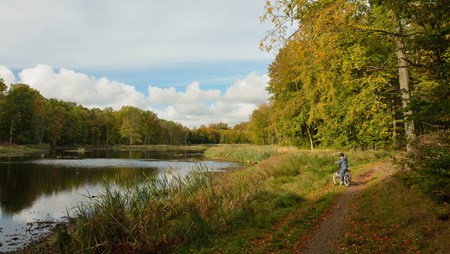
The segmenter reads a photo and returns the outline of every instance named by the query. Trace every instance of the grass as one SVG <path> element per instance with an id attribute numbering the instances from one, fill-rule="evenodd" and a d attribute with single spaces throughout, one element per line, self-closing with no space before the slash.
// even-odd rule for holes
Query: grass
<path id="1" fill-rule="evenodd" d="M 384 177 L 380 174 L 375 181 L 371 182 L 354 207 L 356 214 L 352 219 L 350 231 L 341 237 L 342 241 L 336 246 L 336 252 L 351 253 L 448 253 L 450 246 L 448 239 L 450 232 L 450 224 L 448 218 L 450 211 L 448 204 L 440 205 L 432 201 L 428 196 L 413 189 L 406 187 L 397 177 Z"/>
<path id="2" fill-rule="evenodd" d="M 14 145 L 0 145 L 0 157 L 17 156 L 31 154 L 46 151 L 50 148 L 49 147 L 45 145 L 37 146 Z"/>
<path id="3" fill-rule="evenodd" d="M 297 148 L 290 147 L 268 146 L 263 146 L 247 145 L 237 144 L 235 145 L 220 145 L 214 146 L 205 151 L 205 156 L 209 158 L 216 159 L 222 159 L 231 161 L 235 161 L 247 163 L 258 163 L 276 154 L 293 152 Z"/>
<path id="4" fill-rule="evenodd" d="M 187 178 L 180 178 L 168 175 L 160 178 L 147 178 L 137 182 L 129 182 L 118 179 L 115 183 L 106 185 L 105 193 L 88 204 L 80 205 L 75 209 L 76 213 L 68 227 L 59 227 L 56 233 L 45 245 L 37 246 L 34 250 L 45 252 L 52 248 L 61 253 L 150 253 L 154 252 L 199 253 L 220 253 L 277 252 L 292 253 L 325 212 L 344 188 L 335 187 L 331 182 L 331 176 L 334 171 L 338 152 L 332 150 L 306 151 L 282 147 L 233 146 L 220 146 L 210 148 L 214 151 L 206 154 L 221 154 L 228 159 L 233 158 L 240 161 L 257 161 L 257 163 L 238 170 L 222 173 L 209 174 L 201 165 Z M 352 151 L 348 153 L 351 167 L 357 175 L 362 165 L 378 160 L 387 154 L 379 151 L 360 152 Z M 117 186 L 124 186 L 120 191 Z"/>
<path id="5" fill-rule="evenodd" d="M 188 145 L 190 146 L 182 145 L 177 146 L 173 145 L 116 145 L 113 149 L 119 150 L 123 149 L 130 150 L 134 150 L 155 151 L 194 151 L 203 152 L 209 148 L 209 146 L 205 145 Z"/>

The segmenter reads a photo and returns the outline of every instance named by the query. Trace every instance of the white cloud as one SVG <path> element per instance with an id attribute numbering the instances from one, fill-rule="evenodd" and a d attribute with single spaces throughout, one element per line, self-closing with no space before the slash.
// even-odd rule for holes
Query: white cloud
<path id="1" fill-rule="evenodd" d="M 149 86 L 147 95 L 138 91 L 132 86 L 103 77 L 98 79 L 85 74 L 66 69 L 55 70 L 50 66 L 41 64 L 32 68 L 24 69 L 19 72 L 20 82 L 27 84 L 36 89 L 46 98 L 54 98 L 77 103 L 89 108 L 97 107 L 101 108 L 111 107 L 117 110 L 124 106 L 134 106 L 146 110 L 150 109 L 163 119 L 179 122 L 188 127 L 198 127 L 203 124 L 223 122 L 232 125 L 248 120 L 249 116 L 257 106 L 267 101 L 269 96 L 266 89 L 268 80 L 267 75 L 259 75 L 253 72 L 241 80 L 236 81 L 224 91 L 217 89 L 202 89 L 200 82 L 193 82 L 186 86 L 185 91 L 179 91 L 174 87 L 162 88 L 154 86 Z M 13 73 L 6 67 L 0 66 L 0 73 Z M 15 80 L 14 73 L 8 79 Z"/>
<path id="2" fill-rule="evenodd" d="M 111 81 L 106 78 L 97 79 L 93 77 L 90 77 L 85 74 L 65 69 L 61 69 L 56 73 L 51 66 L 39 64 L 35 67 L 22 70 L 19 74 L 21 82 L 25 83 L 38 90 L 45 98 L 54 98 L 77 103 L 90 108 L 97 107 L 110 107 L 117 109 L 124 105 L 142 107 L 146 106 L 144 95 L 136 90 L 133 86 L 128 85 L 115 81 Z"/>
<path id="3" fill-rule="evenodd" d="M 267 102 L 269 95 L 266 89 L 269 80 L 267 75 L 260 76 L 253 72 L 243 79 L 238 80 L 223 93 L 218 90 L 202 90 L 198 82 L 193 82 L 187 87 L 185 92 L 177 92 L 174 87 L 163 89 L 151 86 L 149 88 L 149 98 L 152 103 L 158 104 L 156 108 L 158 114 L 164 119 L 169 119 L 180 122 L 189 127 L 198 127 L 202 124 L 206 124 L 224 122 L 233 125 L 247 120 L 258 105 Z"/>
<path id="4" fill-rule="evenodd" d="M 268 75 L 259 76 L 254 72 L 250 73 L 245 79 L 236 81 L 233 86 L 229 87 L 226 91 L 224 98 L 227 101 L 237 101 L 245 103 L 261 103 L 269 98 L 267 90 L 266 90 L 269 79 Z"/>
<path id="5" fill-rule="evenodd" d="M 14 83 L 16 82 L 16 78 L 14 74 L 10 69 L 3 65 L 0 65 L 0 78 L 3 79 L 3 80 L 6 85 L 11 85 L 9 84 Z"/>
<path id="6" fill-rule="evenodd" d="M 150 102 L 162 105 L 181 104 L 190 103 L 194 103 L 202 101 L 211 101 L 219 99 L 221 94 L 220 90 L 216 89 L 210 90 L 201 90 L 199 82 L 193 82 L 187 86 L 185 92 L 177 92 L 175 88 L 171 87 L 163 89 L 158 87 L 150 86 L 148 87 L 149 99 Z"/>

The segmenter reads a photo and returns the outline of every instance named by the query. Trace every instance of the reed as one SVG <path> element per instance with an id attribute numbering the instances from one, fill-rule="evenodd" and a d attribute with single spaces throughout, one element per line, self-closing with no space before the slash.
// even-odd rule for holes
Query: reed
<path id="1" fill-rule="evenodd" d="M 221 159 L 241 162 L 248 163 L 258 163 L 274 155 L 284 151 L 295 150 L 295 148 L 291 147 L 269 146 L 243 145 L 220 145 L 218 146 L 214 146 L 205 151 L 205 156 L 209 158 L 217 159 Z"/>
<path id="2" fill-rule="evenodd" d="M 153 151 L 187 151 L 202 152 L 208 149 L 210 147 L 206 145 L 115 145 L 114 148 L 116 150 L 124 150 L 122 149 L 131 150 Z"/>

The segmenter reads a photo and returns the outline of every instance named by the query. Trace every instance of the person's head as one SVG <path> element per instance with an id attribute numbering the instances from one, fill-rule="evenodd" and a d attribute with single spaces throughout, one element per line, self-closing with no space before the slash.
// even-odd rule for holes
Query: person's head
<path id="1" fill-rule="evenodd" d="M 340 152 L 342 153 L 339 153 L 339 157 L 344 157 L 344 153 Z"/>

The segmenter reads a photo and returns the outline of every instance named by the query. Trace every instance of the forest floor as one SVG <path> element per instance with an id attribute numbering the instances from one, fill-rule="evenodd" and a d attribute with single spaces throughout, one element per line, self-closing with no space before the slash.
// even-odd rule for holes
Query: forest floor
<path id="1" fill-rule="evenodd" d="M 340 237 L 346 234 L 346 231 L 351 230 L 350 226 L 350 220 L 354 213 L 354 204 L 356 197 L 360 195 L 366 188 L 368 183 L 376 178 L 378 181 L 391 176 L 394 171 L 390 162 L 386 161 L 382 161 L 365 169 L 364 173 L 352 179 L 352 183 L 349 187 L 339 186 L 346 189 L 333 205 L 329 211 L 323 216 L 322 220 L 304 243 L 298 248 L 300 253 L 310 254 L 331 253 L 337 253 L 336 246 L 339 241 Z M 381 177 L 382 178 L 374 177 L 377 171 Z"/>

